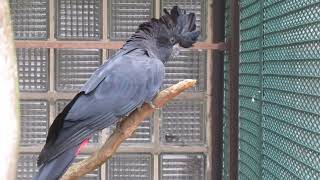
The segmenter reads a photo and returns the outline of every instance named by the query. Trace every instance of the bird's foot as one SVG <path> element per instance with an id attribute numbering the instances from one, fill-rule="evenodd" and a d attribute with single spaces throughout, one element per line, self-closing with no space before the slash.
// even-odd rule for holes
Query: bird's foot
<path id="1" fill-rule="evenodd" d="M 116 126 L 114 130 L 112 131 L 117 132 L 123 134 L 125 134 L 124 130 L 121 128 L 121 124 L 124 119 L 122 117 L 116 124 Z"/>
<path id="2" fill-rule="evenodd" d="M 123 118 L 119 119 L 119 120 L 116 124 L 116 129 L 120 129 L 121 125 L 121 123 L 123 120 Z"/>
<path id="3" fill-rule="evenodd" d="M 138 106 L 140 107 L 137 107 L 137 111 L 141 111 L 142 110 L 142 106 Z"/>
<path id="4" fill-rule="evenodd" d="M 154 109 L 159 110 L 160 108 L 154 105 L 152 101 L 146 103 L 150 106 L 150 107 Z"/>

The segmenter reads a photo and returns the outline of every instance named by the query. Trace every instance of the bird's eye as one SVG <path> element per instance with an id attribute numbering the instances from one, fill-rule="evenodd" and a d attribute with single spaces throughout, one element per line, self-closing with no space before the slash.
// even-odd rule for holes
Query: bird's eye
<path id="1" fill-rule="evenodd" d="M 175 43 L 175 40 L 172 36 L 170 39 L 170 43 L 173 44 Z"/>
<path id="2" fill-rule="evenodd" d="M 169 42 L 171 42 L 169 41 L 171 40 L 166 37 L 159 37 L 158 40 L 159 43 L 162 44 L 167 44 Z"/>

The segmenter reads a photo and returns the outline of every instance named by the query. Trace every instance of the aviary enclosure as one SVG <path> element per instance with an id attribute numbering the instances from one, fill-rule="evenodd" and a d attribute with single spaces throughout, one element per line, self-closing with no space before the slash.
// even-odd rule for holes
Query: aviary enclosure
<path id="1" fill-rule="evenodd" d="M 20 151 L 16 179 L 23 180 L 31 179 L 36 170 L 36 158 L 45 141 L 48 128 L 57 114 L 74 95 L 97 67 L 107 60 L 136 29 L 137 25 L 153 17 L 160 17 L 163 8 L 171 8 L 174 4 L 197 14 L 197 26 L 201 31 L 201 40 L 190 50 L 184 50 L 173 61 L 166 63 L 166 78 L 163 89 L 183 79 L 197 79 L 197 86 L 183 94 L 143 122 L 132 137 L 126 140 L 115 155 L 102 166 L 81 179 L 96 180 L 175 180 L 268 179 L 320 179 L 320 4 L 319 0 L 175 0 L 31 0 L 10 0 L 12 23 L 14 31 L 19 78 L 21 118 L 21 136 Z M 86 157 L 96 150 L 108 137 L 114 127 L 102 131 L 94 135 L 85 151 L 78 157 L 77 161 Z"/>

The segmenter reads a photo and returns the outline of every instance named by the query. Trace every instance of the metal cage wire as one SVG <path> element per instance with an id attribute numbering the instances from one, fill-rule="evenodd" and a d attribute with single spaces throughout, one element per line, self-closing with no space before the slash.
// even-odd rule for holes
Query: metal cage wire
<path id="1" fill-rule="evenodd" d="M 320 17 L 318 12 L 320 8 L 319 1 L 308 0 L 298 1 L 262 1 L 240 0 L 240 53 L 239 76 L 239 116 L 238 179 L 319 179 L 320 175 L 319 157 L 320 157 L 319 129 L 320 109 L 319 103 L 320 97 L 319 87 L 320 83 L 319 45 Z M 228 127 L 228 87 L 225 85 L 225 120 L 226 124 L 224 134 L 226 139 L 224 149 L 224 178 L 227 179 L 230 165 L 228 161 L 228 140 L 229 136 Z M 225 80 L 229 81 L 228 76 L 230 72 L 225 63 Z M 230 62 L 226 57 L 225 62 Z M 229 19 L 227 14 L 227 23 Z"/>

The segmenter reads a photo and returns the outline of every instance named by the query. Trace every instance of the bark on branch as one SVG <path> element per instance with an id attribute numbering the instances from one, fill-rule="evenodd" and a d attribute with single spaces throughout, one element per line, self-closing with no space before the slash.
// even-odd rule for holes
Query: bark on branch
<path id="1" fill-rule="evenodd" d="M 94 170 L 101 165 L 107 161 L 114 153 L 123 141 L 132 135 L 132 134 L 143 120 L 151 115 L 155 111 L 152 107 L 145 103 L 141 108 L 136 110 L 123 120 L 120 125 L 119 130 L 115 131 L 104 144 L 101 148 L 90 157 L 86 159 L 71 166 L 67 171 L 62 177 L 61 180 L 74 180 L 78 179 L 82 176 Z M 161 108 L 169 101 L 182 92 L 187 89 L 195 85 L 196 80 L 185 80 L 178 83 L 160 92 L 157 97 L 153 100 L 153 104 L 157 107 Z"/>
<path id="2" fill-rule="evenodd" d="M 13 36 L 10 17 L 10 11 L 9 4 L 8 0 L 0 0 L 0 112 L 1 116 L 0 123 L 1 123 L 0 130 L 0 136 L 4 139 L 1 143 L 0 152 L 0 179 L 12 180 L 16 179 L 16 164 L 18 153 L 18 149 L 20 133 L 19 114 L 19 103 L 17 67 L 15 55 L 15 49 L 13 41 Z"/>

